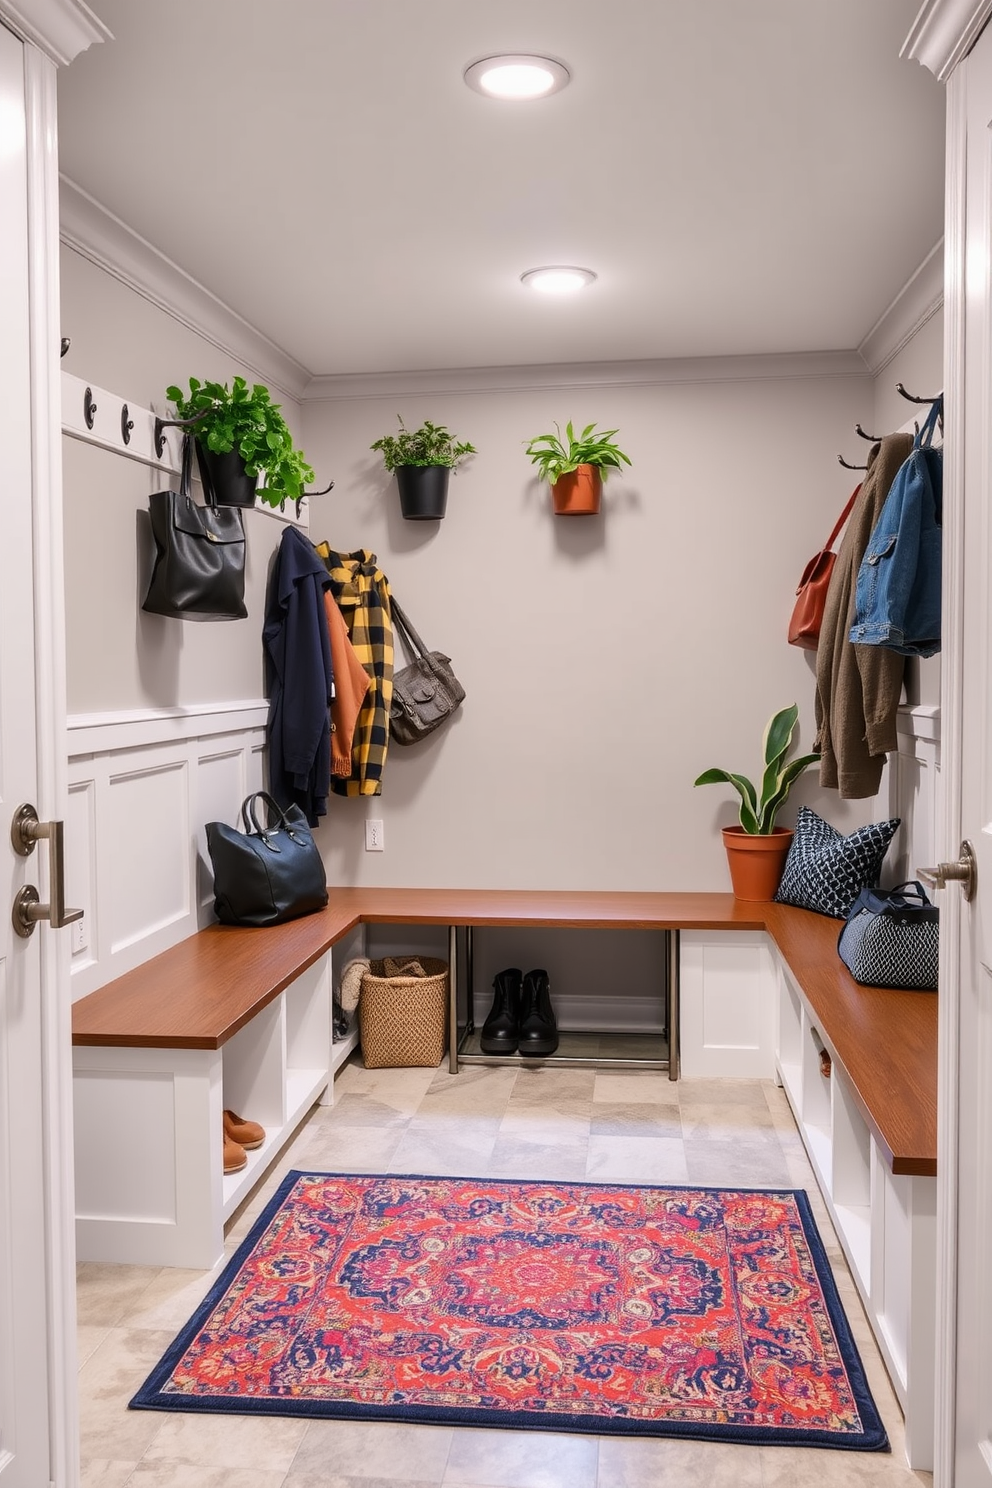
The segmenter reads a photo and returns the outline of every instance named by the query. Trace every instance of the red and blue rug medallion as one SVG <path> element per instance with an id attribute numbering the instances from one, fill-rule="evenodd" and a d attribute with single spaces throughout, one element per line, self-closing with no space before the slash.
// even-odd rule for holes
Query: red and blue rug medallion
<path id="1" fill-rule="evenodd" d="M 803 1444 L 871 1451 L 888 1447 L 804 1192 L 736 1190 L 292 1172 L 214 1287 L 131 1403 L 134 1408 L 211 1411 L 705 1438 L 756 1444 Z"/>

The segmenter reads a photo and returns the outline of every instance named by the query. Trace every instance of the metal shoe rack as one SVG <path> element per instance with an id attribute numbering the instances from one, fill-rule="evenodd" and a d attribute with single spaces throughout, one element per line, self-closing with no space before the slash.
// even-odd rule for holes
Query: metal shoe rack
<path id="1" fill-rule="evenodd" d="M 671 1081 L 679 1079 L 679 930 L 664 930 L 666 975 L 660 993 L 664 1014 L 662 1035 L 651 1032 L 623 1035 L 625 1042 L 635 1038 L 646 1045 L 645 1055 L 619 1057 L 600 1052 L 580 1053 L 559 1053 L 541 1058 L 518 1055 L 491 1055 L 480 1052 L 474 1015 L 474 931 L 472 926 L 463 927 L 459 946 L 459 927 L 449 926 L 449 1069 L 454 1075 L 464 1066 L 474 1065 L 535 1067 L 608 1068 L 614 1070 L 666 1070 Z M 577 1044 L 582 1035 L 567 1033 L 563 1036 L 572 1044 Z M 589 1035 L 590 1040 L 607 1036 L 599 1033 Z M 658 1044 L 668 1051 L 659 1053 Z"/>

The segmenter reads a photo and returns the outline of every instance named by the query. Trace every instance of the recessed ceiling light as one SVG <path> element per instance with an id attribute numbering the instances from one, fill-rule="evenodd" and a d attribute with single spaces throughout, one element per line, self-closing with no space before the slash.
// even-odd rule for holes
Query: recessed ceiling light
<path id="1" fill-rule="evenodd" d="M 484 58 L 470 65 L 464 73 L 465 82 L 475 90 L 488 96 L 504 100 L 522 101 L 546 96 L 563 88 L 569 82 L 569 71 L 559 62 L 548 57 L 520 54 L 502 54 Z"/>
<path id="2" fill-rule="evenodd" d="M 592 270 L 571 266 L 547 266 L 526 271 L 520 277 L 523 284 L 540 293 L 551 295 L 567 295 L 578 291 L 593 283 L 597 276 Z"/>

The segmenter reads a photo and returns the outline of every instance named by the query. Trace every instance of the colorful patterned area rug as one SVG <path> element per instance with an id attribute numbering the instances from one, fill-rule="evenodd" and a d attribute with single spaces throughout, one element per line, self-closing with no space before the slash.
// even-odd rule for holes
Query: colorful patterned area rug
<path id="1" fill-rule="evenodd" d="M 135 1408 L 249 1413 L 701 1438 L 756 1444 L 802 1444 L 868 1451 L 889 1449 L 804 1192 L 739 1190 L 291 1172 L 206 1299 L 131 1402 Z"/>

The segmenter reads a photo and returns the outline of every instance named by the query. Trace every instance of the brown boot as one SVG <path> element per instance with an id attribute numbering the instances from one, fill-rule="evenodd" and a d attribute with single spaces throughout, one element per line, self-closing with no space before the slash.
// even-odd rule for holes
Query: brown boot
<path id="1" fill-rule="evenodd" d="M 265 1129 L 256 1122 L 245 1120 L 226 1108 L 223 1113 L 225 1136 L 247 1151 L 259 1148 L 265 1140 Z"/>
<path id="2" fill-rule="evenodd" d="M 225 1131 L 224 1137 L 223 1156 L 223 1170 L 225 1175 L 237 1172 L 246 1167 L 248 1159 L 244 1148 L 229 1137 Z"/>

